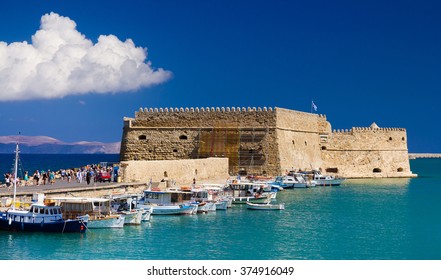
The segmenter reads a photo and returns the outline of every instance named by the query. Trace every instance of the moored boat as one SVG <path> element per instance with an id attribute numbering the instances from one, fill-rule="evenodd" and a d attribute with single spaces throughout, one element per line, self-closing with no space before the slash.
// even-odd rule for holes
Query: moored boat
<path id="1" fill-rule="evenodd" d="M 146 189 L 148 190 L 144 190 L 143 197 L 137 201 L 137 208 L 148 209 L 152 215 L 179 215 L 184 214 L 191 215 L 197 213 L 198 205 L 196 204 L 191 204 L 192 198 L 191 192 L 174 189 L 164 190 L 166 191 Z"/>
<path id="2" fill-rule="evenodd" d="M 145 211 L 144 209 L 138 209 L 137 204 L 138 199 L 138 195 L 132 194 L 123 194 L 125 195 L 112 196 L 111 199 L 112 199 L 111 206 L 114 212 L 121 215 L 125 218 L 124 225 L 141 225 Z"/>
<path id="3" fill-rule="evenodd" d="M 226 192 L 230 194 L 232 198 L 232 204 L 244 204 L 248 202 L 255 202 L 264 201 L 268 199 L 275 199 L 278 192 L 272 192 L 271 187 L 268 183 L 264 182 L 259 182 L 239 181 L 233 180 L 227 184 Z"/>
<path id="4" fill-rule="evenodd" d="M 53 205 L 48 205 L 40 203 L 35 203 L 31 205 L 29 210 L 15 209 L 16 205 L 16 194 L 17 180 L 14 178 L 14 188 L 12 204 L 12 208 L 0 213 L 0 229 L 4 230 L 15 231 L 44 232 L 64 233 L 71 232 L 75 232 L 82 233 L 86 231 L 89 217 L 90 216 L 86 215 L 72 219 L 64 219 L 62 213 L 61 207 Z M 19 146 L 17 142 L 16 146 L 15 157 L 15 173 L 17 175 L 18 163 Z"/>
<path id="5" fill-rule="evenodd" d="M 254 210 L 285 210 L 284 203 L 277 204 L 265 203 L 253 203 L 247 202 L 247 209 Z"/>
<path id="6" fill-rule="evenodd" d="M 87 227 L 90 229 L 95 228 L 123 228 L 125 221 L 125 216 L 111 212 L 111 199 L 99 198 L 63 197 L 54 197 L 50 199 L 57 202 L 61 207 L 64 218 L 73 218 L 85 215 L 89 215 L 89 219 Z"/>
<path id="7" fill-rule="evenodd" d="M 86 231 L 89 217 L 86 215 L 72 219 L 64 219 L 62 214 L 61 207 L 41 204 L 32 204 L 29 210 L 24 210 L 10 209 L 0 214 L 0 229 L 4 230 L 15 231 L 44 232 L 56 232 L 60 233 L 75 232 L 82 233 Z"/>
<path id="8" fill-rule="evenodd" d="M 314 170 L 309 172 L 305 172 L 306 175 L 314 185 L 315 182 L 315 186 L 338 186 L 342 184 L 345 179 L 346 178 L 337 178 L 336 176 L 332 175 L 327 175 L 323 174 L 318 170 Z"/>
<path id="9" fill-rule="evenodd" d="M 307 183 L 305 179 L 302 174 L 296 173 L 291 173 L 288 175 L 275 177 L 277 178 L 270 184 L 282 187 L 284 188 L 282 189 L 304 188 L 308 187 L 307 186 Z"/>

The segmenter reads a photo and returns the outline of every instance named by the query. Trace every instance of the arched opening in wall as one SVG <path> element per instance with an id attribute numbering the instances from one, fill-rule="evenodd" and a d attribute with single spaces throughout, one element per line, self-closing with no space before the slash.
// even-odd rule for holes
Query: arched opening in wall
<path id="1" fill-rule="evenodd" d="M 327 150 L 327 147 L 326 146 L 322 146 L 321 149 L 322 150 Z"/>
<path id="2" fill-rule="evenodd" d="M 405 137 L 402 137 L 402 141 L 405 141 Z"/>
<path id="3" fill-rule="evenodd" d="M 389 141 L 392 141 L 392 137 L 389 137 Z"/>
<path id="4" fill-rule="evenodd" d="M 179 151 L 177 149 L 173 149 L 173 153 L 177 153 Z"/>
<path id="5" fill-rule="evenodd" d="M 292 139 L 292 144 L 295 145 L 295 141 L 293 140 Z"/>
<path id="6" fill-rule="evenodd" d="M 373 171 L 373 173 L 380 173 L 383 171 L 379 168 L 374 168 Z"/>
<path id="7" fill-rule="evenodd" d="M 327 168 L 324 170 L 328 173 L 338 173 L 338 168 Z"/>
<path id="8" fill-rule="evenodd" d="M 401 167 L 400 166 L 397 170 L 397 172 L 403 172 L 403 168 Z"/>
<path id="9" fill-rule="evenodd" d="M 305 141 L 305 146 L 307 146 L 307 141 Z"/>
<path id="10" fill-rule="evenodd" d="M 146 140 L 147 139 L 146 135 L 141 135 L 137 138 L 140 140 Z"/>
<path id="11" fill-rule="evenodd" d="M 187 135 L 180 135 L 179 138 L 181 140 L 187 140 L 188 139 Z"/>

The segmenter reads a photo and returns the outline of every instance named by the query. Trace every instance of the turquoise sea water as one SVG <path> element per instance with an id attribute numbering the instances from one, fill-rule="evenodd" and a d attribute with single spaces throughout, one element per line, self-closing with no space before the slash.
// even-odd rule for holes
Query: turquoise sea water
<path id="1" fill-rule="evenodd" d="M 214 213 L 190 216 L 154 216 L 151 222 L 138 226 L 125 227 L 121 229 L 96 229 L 85 234 L 53 234 L 0 232 L 0 259 L 13 259 L 32 260 L 37 259 L 60 260 L 149 260 L 256 260 L 298 259 L 311 260 L 418 260 L 441 259 L 441 159 L 419 159 L 411 161 L 412 172 L 420 174 L 417 179 L 348 180 L 340 187 L 319 187 L 304 189 L 287 190 L 278 194 L 278 201 L 285 203 L 286 211 L 249 211 L 243 206 L 235 206 L 227 211 L 218 211 Z"/>

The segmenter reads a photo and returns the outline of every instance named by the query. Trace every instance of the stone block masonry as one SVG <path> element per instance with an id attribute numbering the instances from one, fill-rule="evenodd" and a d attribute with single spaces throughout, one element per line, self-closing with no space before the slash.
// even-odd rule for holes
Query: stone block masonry
<path id="1" fill-rule="evenodd" d="M 401 128 L 380 128 L 376 126 L 363 128 L 353 128 L 349 130 L 332 130 L 331 125 L 324 115 L 313 114 L 280 108 L 261 108 L 211 107 L 207 108 L 144 108 L 135 113 L 135 118 L 124 118 L 124 126 L 121 147 L 120 160 L 132 163 L 146 161 L 167 161 L 192 160 L 212 158 L 228 158 L 228 163 L 225 172 L 234 175 L 240 174 L 279 175 L 290 169 L 320 169 L 325 173 L 332 173 L 338 176 L 358 178 L 375 177 L 415 177 L 410 170 L 408 156 L 406 130 Z"/>

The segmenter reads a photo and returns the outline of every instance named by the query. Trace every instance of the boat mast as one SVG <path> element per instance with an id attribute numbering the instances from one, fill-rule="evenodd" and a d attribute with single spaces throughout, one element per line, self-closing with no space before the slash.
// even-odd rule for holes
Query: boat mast
<path id="1" fill-rule="evenodd" d="M 18 173 L 18 160 L 19 146 L 17 141 L 16 145 L 15 156 L 14 174 L 14 187 L 13 200 L 12 209 L 15 210 L 16 196 L 17 179 Z"/>

